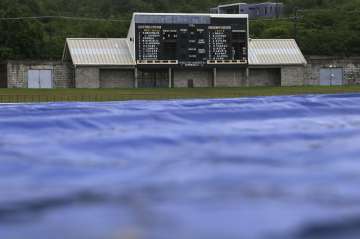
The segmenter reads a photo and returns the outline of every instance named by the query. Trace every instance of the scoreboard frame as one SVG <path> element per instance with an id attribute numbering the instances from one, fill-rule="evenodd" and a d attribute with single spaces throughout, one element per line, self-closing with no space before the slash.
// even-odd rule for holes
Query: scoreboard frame
<path id="1" fill-rule="evenodd" d="M 157 14 L 151 14 L 136 13 L 137 15 L 146 16 L 146 21 L 137 22 L 134 14 L 133 20 L 134 56 L 138 65 L 172 65 L 172 67 L 207 67 L 217 65 L 223 66 L 230 65 L 248 66 L 249 25 L 248 16 L 243 14 Z M 194 17 L 201 19 L 194 22 L 177 21 L 177 16 Z M 156 22 L 151 20 L 153 15 Z"/>

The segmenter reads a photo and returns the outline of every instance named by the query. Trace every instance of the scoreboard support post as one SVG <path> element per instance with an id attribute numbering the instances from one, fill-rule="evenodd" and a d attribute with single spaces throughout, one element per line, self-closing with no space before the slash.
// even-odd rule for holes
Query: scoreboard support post
<path id="1" fill-rule="evenodd" d="M 215 66 L 213 69 L 213 86 L 214 88 L 217 87 L 217 69 Z"/>
<path id="2" fill-rule="evenodd" d="M 250 74 L 249 73 L 249 69 L 247 66 L 246 71 L 246 86 L 249 87 L 250 85 L 249 76 Z"/>
<path id="3" fill-rule="evenodd" d="M 168 87 L 171 88 L 172 88 L 172 69 L 173 68 L 169 67 L 168 72 Z"/>
<path id="4" fill-rule="evenodd" d="M 134 88 L 138 88 L 138 70 L 136 67 L 134 70 Z"/>

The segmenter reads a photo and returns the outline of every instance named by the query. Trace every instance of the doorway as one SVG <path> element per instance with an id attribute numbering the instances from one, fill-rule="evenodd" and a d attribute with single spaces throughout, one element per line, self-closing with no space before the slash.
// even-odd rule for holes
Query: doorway
<path id="1" fill-rule="evenodd" d="M 32 88 L 36 89 L 37 88 L 41 88 L 46 89 L 53 88 L 53 84 L 52 79 L 53 79 L 52 74 L 52 70 L 29 70 L 28 73 L 28 88 Z"/>
<path id="2" fill-rule="evenodd" d="M 168 88 L 169 86 L 169 71 L 167 70 L 157 69 L 155 70 L 141 70 L 139 73 L 139 79 L 138 77 L 139 84 L 139 88 Z"/>
<path id="3" fill-rule="evenodd" d="M 1 64 L 0 67 L 0 88 L 7 88 L 7 65 L 5 64 Z"/>
<path id="4" fill-rule="evenodd" d="M 328 86 L 335 85 L 333 86 L 339 85 L 343 85 L 343 69 L 341 68 L 323 68 L 321 69 L 320 70 L 320 85 L 324 86 Z"/>

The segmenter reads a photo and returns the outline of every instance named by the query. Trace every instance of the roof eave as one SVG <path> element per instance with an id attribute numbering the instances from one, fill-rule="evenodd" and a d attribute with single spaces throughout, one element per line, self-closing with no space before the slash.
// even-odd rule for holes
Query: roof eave
<path id="1" fill-rule="evenodd" d="M 267 64 L 251 64 L 250 62 L 249 67 L 276 67 L 293 66 L 306 66 L 307 63 L 279 63 L 273 64 L 275 63 Z"/>
<path id="2" fill-rule="evenodd" d="M 117 67 L 121 68 L 128 67 L 136 67 L 136 64 L 105 64 L 89 63 L 76 63 L 78 64 L 73 64 L 79 67 L 80 66 L 89 66 L 93 67 L 95 66 L 100 67 L 104 66 L 105 67 Z"/>

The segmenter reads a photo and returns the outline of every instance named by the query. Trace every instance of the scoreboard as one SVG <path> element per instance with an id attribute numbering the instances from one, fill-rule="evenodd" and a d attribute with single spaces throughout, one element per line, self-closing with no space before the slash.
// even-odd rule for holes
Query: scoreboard
<path id="1" fill-rule="evenodd" d="M 202 15 L 200 20 L 189 19 L 185 21 L 182 19 L 176 22 L 177 18 L 167 21 L 163 19 L 153 22 L 148 16 L 149 21 L 135 22 L 135 51 L 137 62 L 148 62 L 161 64 L 170 61 L 181 66 L 204 66 L 208 64 L 247 64 L 248 54 L 248 18 L 214 17 L 204 17 Z"/>

